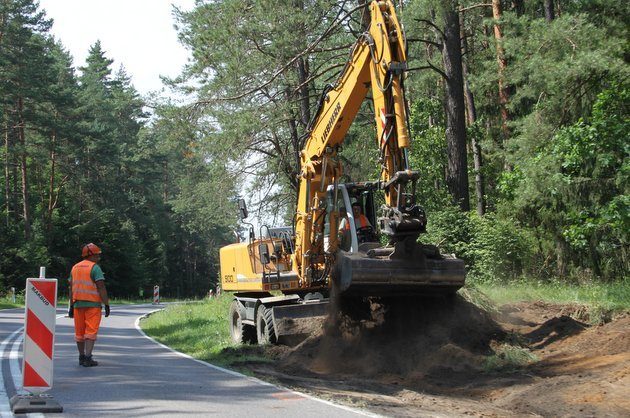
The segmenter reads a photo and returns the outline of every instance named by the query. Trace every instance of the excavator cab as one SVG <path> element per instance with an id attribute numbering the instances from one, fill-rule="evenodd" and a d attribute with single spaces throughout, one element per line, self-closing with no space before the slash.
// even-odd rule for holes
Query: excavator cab
<path id="1" fill-rule="evenodd" d="M 372 242 L 379 242 L 377 227 L 377 214 L 375 204 L 375 191 L 379 185 L 375 182 L 364 182 L 360 183 L 338 184 L 335 200 L 335 190 L 332 185 L 327 188 L 327 213 L 325 229 L 325 240 L 326 246 L 330 235 L 330 215 L 333 211 L 338 210 L 339 222 L 337 232 L 339 240 L 339 246 L 342 251 L 353 253 L 358 253 L 360 244 Z"/>

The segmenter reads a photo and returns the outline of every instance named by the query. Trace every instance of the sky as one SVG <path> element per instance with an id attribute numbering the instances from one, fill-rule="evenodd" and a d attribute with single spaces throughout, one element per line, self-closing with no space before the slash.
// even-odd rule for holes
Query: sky
<path id="1" fill-rule="evenodd" d="M 106 57 L 114 60 L 112 67 L 114 73 L 123 65 L 133 84 L 140 93 L 144 95 L 153 91 L 159 91 L 162 87 L 160 75 L 173 77 L 179 74 L 189 57 L 189 52 L 178 41 L 172 14 L 172 4 L 187 11 L 194 7 L 194 0 L 39 0 L 41 9 L 45 10 L 48 18 L 52 18 L 54 22 L 51 32 L 73 56 L 75 68 L 83 66 L 91 45 L 100 40 Z"/>

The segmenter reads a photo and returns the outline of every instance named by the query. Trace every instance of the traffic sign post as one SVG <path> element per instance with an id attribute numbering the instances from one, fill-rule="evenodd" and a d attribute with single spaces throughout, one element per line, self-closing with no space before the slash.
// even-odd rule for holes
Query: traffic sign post
<path id="1" fill-rule="evenodd" d="M 27 395 L 16 395 L 11 399 L 12 413 L 19 414 L 34 412 L 62 412 L 63 408 L 49 395 L 42 394 L 52 387 L 53 375 L 54 341 L 56 318 L 57 286 L 57 279 L 45 279 L 45 268 L 41 267 L 40 272 L 40 278 L 28 278 L 26 284 L 26 297 L 22 371 L 23 380 L 22 385 L 24 390 L 31 393 Z"/>
<path id="2" fill-rule="evenodd" d="M 160 303 L 159 286 L 157 285 L 154 286 L 153 299 L 153 303 L 151 304 L 158 304 Z"/>

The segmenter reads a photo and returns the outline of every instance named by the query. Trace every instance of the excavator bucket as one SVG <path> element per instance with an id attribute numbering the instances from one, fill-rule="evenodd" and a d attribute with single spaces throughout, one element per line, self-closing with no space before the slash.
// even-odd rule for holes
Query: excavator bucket
<path id="1" fill-rule="evenodd" d="M 344 295 L 359 296 L 400 296 L 423 295 L 444 295 L 453 294 L 465 284 L 465 262 L 450 255 L 441 255 L 436 247 L 419 244 L 415 244 L 411 250 L 403 248 L 405 243 L 398 244 L 394 247 L 380 247 L 374 243 L 360 245 L 358 252 L 354 253 L 339 251 L 334 278 L 337 282 L 339 289 Z"/>

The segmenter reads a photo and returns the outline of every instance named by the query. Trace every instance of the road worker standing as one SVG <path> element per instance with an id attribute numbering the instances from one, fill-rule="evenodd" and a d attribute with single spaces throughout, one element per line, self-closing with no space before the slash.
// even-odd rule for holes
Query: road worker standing
<path id="1" fill-rule="evenodd" d="M 70 283 L 71 289 L 71 305 L 69 309 L 69 317 L 74 318 L 75 336 L 79 353 L 79 365 L 86 367 L 91 367 L 99 365 L 91 356 L 100 324 L 102 303 L 105 307 L 105 317 L 109 316 L 110 312 L 109 299 L 104 283 L 105 277 L 98 263 L 101 256 L 101 249 L 93 243 L 89 243 L 82 248 L 82 261 L 74 265 L 71 271 Z"/>

